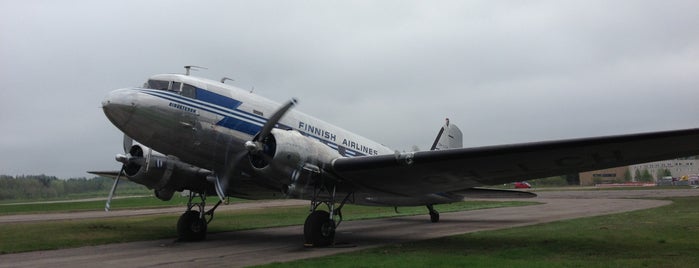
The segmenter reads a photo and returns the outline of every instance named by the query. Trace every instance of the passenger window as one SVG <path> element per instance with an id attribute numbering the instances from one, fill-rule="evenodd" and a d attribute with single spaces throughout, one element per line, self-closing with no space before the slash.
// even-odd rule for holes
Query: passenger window
<path id="1" fill-rule="evenodd" d="M 181 91 L 181 95 L 187 97 L 192 98 L 196 98 L 196 89 L 194 86 L 187 84 L 183 84 L 182 87 Z"/>
<path id="2" fill-rule="evenodd" d="M 172 84 L 171 91 L 178 92 L 178 94 L 181 90 L 182 83 L 178 82 L 173 82 Z"/>
<path id="3" fill-rule="evenodd" d="M 169 81 L 153 80 L 148 80 L 147 84 L 147 88 L 161 90 L 168 90 L 170 83 Z"/>

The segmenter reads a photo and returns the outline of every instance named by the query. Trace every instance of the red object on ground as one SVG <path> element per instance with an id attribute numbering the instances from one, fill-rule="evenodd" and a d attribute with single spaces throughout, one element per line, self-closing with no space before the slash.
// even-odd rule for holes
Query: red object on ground
<path id="1" fill-rule="evenodd" d="M 515 188 L 521 189 L 524 188 L 531 188 L 531 185 L 529 183 L 525 182 L 515 182 Z"/>

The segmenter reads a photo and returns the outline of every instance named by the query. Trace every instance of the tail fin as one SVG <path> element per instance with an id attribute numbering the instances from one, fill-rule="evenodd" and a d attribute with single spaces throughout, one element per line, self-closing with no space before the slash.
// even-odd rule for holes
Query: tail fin
<path id="1" fill-rule="evenodd" d="M 462 140 L 462 133 L 459 128 L 455 125 L 450 123 L 448 118 L 446 118 L 446 124 L 442 127 L 437 136 L 430 150 L 440 150 L 456 148 L 462 148 L 463 145 Z"/>

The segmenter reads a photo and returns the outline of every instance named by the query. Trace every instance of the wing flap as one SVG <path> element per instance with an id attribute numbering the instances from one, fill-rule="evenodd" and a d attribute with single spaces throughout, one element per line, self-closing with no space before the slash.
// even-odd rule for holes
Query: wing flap
<path id="1" fill-rule="evenodd" d="M 340 177 L 353 183 L 358 186 L 407 196 L 412 195 L 456 191 L 484 185 L 493 185 L 511 182 L 641 163 L 691 156 L 699 154 L 699 129 L 683 130 L 601 137 L 495 146 L 418 152 L 398 155 L 386 155 L 336 159 L 332 164 L 332 171 Z"/>

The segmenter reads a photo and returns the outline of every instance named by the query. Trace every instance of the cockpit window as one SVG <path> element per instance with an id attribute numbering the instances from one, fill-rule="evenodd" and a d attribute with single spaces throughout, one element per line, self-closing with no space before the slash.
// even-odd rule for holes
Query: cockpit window
<path id="1" fill-rule="evenodd" d="M 170 83 L 169 81 L 153 80 L 148 80 L 147 84 L 146 82 L 146 87 L 152 89 L 164 90 L 168 90 Z"/>
<path id="2" fill-rule="evenodd" d="M 181 89 L 181 87 L 182 83 L 178 82 L 174 82 L 173 80 L 170 90 L 174 92 L 180 93 Z"/>
<path id="3" fill-rule="evenodd" d="M 185 83 L 157 80 L 153 80 L 151 79 L 146 82 L 144 86 L 145 88 L 161 90 L 168 90 L 179 94 L 186 97 L 192 98 L 196 98 L 196 87 Z"/>
<path id="4" fill-rule="evenodd" d="M 179 93 L 183 96 L 192 98 L 196 98 L 196 89 L 194 86 L 187 84 L 183 84 L 182 87 L 181 93 Z"/>

